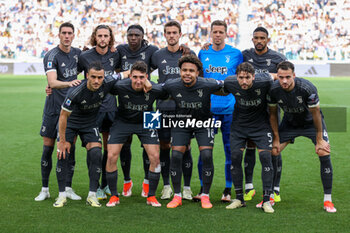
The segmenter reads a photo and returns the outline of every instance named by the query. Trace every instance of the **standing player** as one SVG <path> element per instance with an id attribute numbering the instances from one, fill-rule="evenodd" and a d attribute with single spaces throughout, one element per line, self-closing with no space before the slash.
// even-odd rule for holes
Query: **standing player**
<path id="1" fill-rule="evenodd" d="M 286 60 L 286 57 L 282 54 L 267 47 L 270 40 L 268 36 L 268 31 L 263 27 L 257 27 L 254 31 L 252 41 L 254 45 L 254 48 L 249 49 L 242 51 L 244 62 L 248 62 L 253 65 L 255 69 L 255 73 L 269 73 L 273 75 L 277 74 L 277 65 L 281 62 Z M 255 145 L 250 141 L 248 141 L 244 159 L 245 169 L 245 189 L 244 200 L 247 201 L 251 200 L 255 194 L 255 190 L 253 184 L 253 172 L 255 165 Z M 274 202 L 281 202 L 280 193 L 280 183 L 282 168 L 282 161 L 280 153 L 278 156 L 272 157 L 273 161 L 274 171 Z"/>
<path id="2" fill-rule="evenodd" d="M 209 193 L 213 178 L 214 172 L 212 153 L 214 142 L 214 130 L 212 124 L 205 126 L 200 124 L 204 122 L 215 122 L 210 111 L 210 95 L 221 90 L 224 83 L 213 79 L 209 79 L 198 77 L 200 72 L 202 72 L 202 64 L 198 58 L 194 55 L 187 55 L 180 58 L 179 63 L 181 78 L 168 80 L 163 87 L 172 97 L 176 104 L 176 108 L 177 122 L 186 122 L 184 127 L 179 126 L 172 128 L 171 134 L 172 140 L 172 153 L 170 165 L 170 172 L 175 195 L 172 201 L 166 205 L 169 208 L 175 208 L 182 205 L 181 185 L 182 173 L 182 161 L 186 148 L 190 141 L 191 136 L 194 134 L 197 140 L 199 147 L 200 155 L 203 162 L 202 176 L 203 178 L 203 193 L 201 199 L 201 204 L 202 208 L 213 208 L 209 198 Z M 187 122 L 195 122 L 190 126 Z"/>
<path id="3" fill-rule="evenodd" d="M 143 39 L 144 35 L 144 29 L 139 25 L 130 25 L 127 30 L 127 38 L 128 44 L 117 45 L 117 50 L 120 56 L 121 60 L 121 71 L 126 71 L 130 70 L 133 64 L 137 61 L 142 61 L 146 63 L 148 67 L 148 75 L 150 78 L 151 68 L 151 58 L 154 53 L 158 48 L 153 45 L 149 45 L 147 41 Z M 132 195 L 132 188 L 133 184 L 130 176 L 131 158 L 131 152 L 130 147 L 132 138 L 130 137 L 128 141 L 124 145 L 122 149 L 120 154 L 121 166 L 123 171 L 124 177 L 124 185 L 122 195 L 127 197 Z M 147 198 L 149 189 L 148 172 L 149 162 L 148 157 L 144 149 L 143 151 L 143 159 L 145 175 L 145 178 L 142 185 L 142 196 Z"/>
<path id="4" fill-rule="evenodd" d="M 43 61 L 49 87 L 52 88 L 52 94 L 46 97 L 45 105 L 43 115 L 43 119 L 40 134 L 43 138 L 43 151 L 41 161 L 42 189 L 38 196 L 35 199 L 35 201 L 42 201 L 50 197 L 48 185 L 50 172 L 52 167 L 52 154 L 57 134 L 57 125 L 61 107 L 69 87 L 79 85 L 80 80 L 77 80 L 77 69 L 78 57 L 81 52 L 79 49 L 71 47 L 72 42 L 74 38 L 74 26 L 70 23 L 67 22 L 60 25 L 59 30 L 59 34 L 60 44 L 46 54 Z M 72 144 L 67 181 L 65 189 L 66 191 L 67 197 L 73 200 L 81 200 L 80 196 L 76 195 L 71 186 L 75 163 L 75 153 L 74 144 Z"/>
<path id="5" fill-rule="evenodd" d="M 267 109 L 267 101 L 266 97 L 274 79 L 267 73 L 255 74 L 254 68 L 251 64 L 244 62 L 237 67 L 237 75 L 229 77 L 225 79 L 225 92 L 231 93 L 236 97 L 235 111 L 232 121 L 230 138 L 231 150 L 231 156 L 232 164 L 231 169 L 232 179 L 235 187 L 236 197 L 226 208 L 231 209 L 239 208 L 245 206 L 243 191 L 243 180 L 242 159 L 247 140 L 249 139 L 257 145 L 262 169 L 263 196 L 262 209 L 267 213 L 273 213 L 274 211 L 270 202 L 270 195 L 272 191 L 273 171 L 271 154 L 272 144 L 272 135 Z"/>
<path id="6" fill-rule="evenodd" d="M 235 74 L 237 65 L 243 62 L 243 57 L 241 52 L 237 49 L 225 43 L 225 40 L 227 36 L 227 24 L 221 20 L 217 20 L 211 23 L 211 31 L 212 45 L 210 45 L 208 50 L 201 49 L 198 56 L 203 64 L 204 76 L 206 78 L 213 78 L 217 80 L 223 80 L 227 77 Z M 231 202 L 231 192 L 232 182 L 230 170 L 231 163 L 230 140 L 230 128 L 232 120 L 232 114 L 234 109 L 235 99 L 232 94 L 225 96 L 211 95 L 211 112 L 214 113 L 214 118 L 222 122 L 221 128 L 225 154 L 225 177 L 226 183 L 221 200 L 225 202 Z M 202 163 L 200 158 L 198 164 L 199 175 L 201 183 L 201 191 L 195 198 L 200 199 L 202 188 L 201 169 Z M 217 129 L 215 129 L 215 133 L 217 133 Z"/>
<path id="7" fill-rule="evenodd" d="M 84 71 L 85 77 L 87 73 L 88 69 L 90 63 L 97 61 L 101 62 L 104 68 L 105 76 L 112 75 L 118 69 L 120 69 L 120 57 L 118 52 L 111 52 L 110 48 L 114 46 L 115 39 L 112 30 L 109 26 L 105 25 L 99 25 L 94 29 L 90 38 L 90 44 L 95 47 L 87 51 L 84 51 L 79 58 L 79 68 Z M 97 191 L 97 198 L 100 200 L 107 199 L 106 194 L 110 195 L 110 191 L 107 185 L 105 168 L 107 159 L 107 139 L 109 134 L 109 130 L 113 122 L 115 117 L 115 113 L 117 109 L 117 105 L 115 96 L 107 94 L 103 101 L 97 117 L 97 122 L 99 130 L 102 134 L 103 138 L 103 143 L 104 151 L 102 161 L 102 175 L 101 184 Z"/>
<path id="8" fill-rule="evenodd" d="M 107 171 L 107 181 L 111 190 L 112 196 L 106 206 L 113 207 L 120 203 L 117 190 L 117 179 L 118 175 L 117 166 L 117 161 L 122 147 L 133 134 L 137 135 L 147 153 L 150 163 L 148 175 L 149 181 L 149 188 L 147 204 L 157 207 L 162 206 L 155 197 L 155 193 L 159 182 L 161 168 L 159 158 L 159 142 L 156 129 L 143 129 L 143 117 L 144 111 L 152 111 L 154 101 L 158 98 L 168 98 L 167 93 L 163 91 L 160 85 L 152 87 L 152 90 L 146 93 L 143 90 L 148 82 L 147 66 L 145 62 L 138 61 L 133 64 L 131 69 L 130 78 L 119 82 L 117 86 L 113 89 L 112 93 L 118 95 L 118 100 L 119 104 L 117 117 L 111 129 L 111 134 L 108 143 L 108 157 L 106 169 Z"/>
<path id="9" fill-rule="evenodd" d="M 299 136 L 304 136 L 310 138 L 315 145 L 315 149 L 316 153 L 319 157 L 320 163 L 321 177 L 324 193 L 324 209 L 328 212 L 336 212 L 331 196 L 332 188 L 333 170 L 330 155 L 330 148 L 328 136 L 325 123 L 323 117 L 319 104 L 319 99 L 316 87 L 310 82 L 304 79 L 295 77 L 294 66 L 291 62 L 285 61 L 277 65 L 277 74 L 278 80 L 272 86 L 270 92 L 270 100 L 269 104 L 270 110 L 270 121 L 274 136 L 273 145 L 273 154 L 277 155 L 290 143 L 294 143 L 294 139 Z M 280 126 L 278 128 L 277 113 L 277 105 L 285 112 Z"/>
<path id="10" fill-rule="evenodd" d="M 96 118 L 103 100 L 108 93 L 118 80 L 110 76 L 104 78 L 104 70 L 101 62 L 95 62 L 90 64 L 88 69 L 87 78 L 78 86 L 70 89 L 63 103 L 59 121 L 59 136 L 57 148 L 57 156 L 58 158 L 56 172 L 59 189 L 59 197 L 53 205 L 55 207 L 63 207 L 66 203 L 66 193 L 64 189 L 64 185 L 66 181 L 67 161 L 69 159 L 71 146 L 78 134 L 81 138 L 82 144 L 87 150 L 87 157 L 89 176 L 89 193 L 86 200 L 88 204 L 94 207 L 101 207 L 96 196 L 101 169 L 102 159 L 101 140 L 98 129 Z"/>
<path id="11" fill-rule="evenodd" d="M 183 53 L 180 48 L 179 41 L 181 37 L 181 25 L 175 21 L 169 21 L 164 26 L 164 34 L 167 41 L 167 47 L 161 49 L 155 52 L 152 57 L 152 62 L 153 68 L 158 69 L 158 74 L 159 76 L 158 83 L 165 83 L 167 80 L 172 79 L 179 78 L 180 74 L 180 69 L 178 66 L 178 60 L 182 57 Z M 158 134 L 160 142 L 160 156 L 161 170 L 164 186 L 162 193 L 161 199 L 170 199 L 172 194 L 172 190 L 169 183 L 170 165 L 170 150 L 171 146 L 170 142 L 171 136 L 170 128 L 162 128 L 158 130 Z M 183 170 L 184 180 L 183 199 L 192 200 L 192 192 L 190 188 L 190 184 L 192 173 L 192 158 L 191 151 L 189 146 L 183 156 Z M 175 108 L 175 102 L 172 100 L 157 100 L 157 107 L 163 114 L 167 114 L 169 115 L 174 114 Z M 192 50 L 191 54 L 195 54 Z"/>

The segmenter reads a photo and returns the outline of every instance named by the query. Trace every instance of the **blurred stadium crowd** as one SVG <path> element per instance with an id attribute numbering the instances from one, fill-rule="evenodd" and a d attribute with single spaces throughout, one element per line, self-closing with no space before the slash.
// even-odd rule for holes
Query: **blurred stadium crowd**
<path id="1" fill-rule="evenodd" d="M 164 0 L 65 0 L 61 1 L 51 0 L 32 1 L 18 0 L 0 0 L 0 46 L 1 58 L 16 58 L 28 60 L 34 57 L 42 58 L 47 51 L 58 44 L 58 27 L 62 22 L 71 21 L 76 27 L 76 37 L 72 46 L 81 48 L 88 43 L 93 27 L 99 24 L 107 24 L 113 27 L 117 44 L 126 43 L 126 28 L 132 24 L 141 24 L 145 30 L 145 38 L 151 43 L 159 47 L 166 47 L 166 42 L 163 33 L 163 24 L 169 20 L 174 19 L 181 23 L 183 36 L 181 43 L 186 44 L 195 51 L 199 51 L 202 44 L 209 41 L 210 22 L 217 19 L 224 19 L 229 26 L 227 43 L 239 48 L 240 42 L 250 40 L 251 36 L 244 38 L 241 34 L 247 24 L 252 28 L 260 25 L 266 27 L 270 31 L 271 41 L 269 47 L 283 53 L 291 60 L 350 60 L 350 0 L 247 0 L 178 0 L 174 1 Z M 244 12 L 245 17 L 240 17 L 239 12 Z M 240 3 L 244 2 L 244 8 Z"/>

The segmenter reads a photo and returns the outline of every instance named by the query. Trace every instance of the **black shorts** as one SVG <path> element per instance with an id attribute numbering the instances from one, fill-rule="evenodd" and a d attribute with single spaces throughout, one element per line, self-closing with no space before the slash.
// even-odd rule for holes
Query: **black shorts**
<path id="1" fill-rule="evenodd" d="M 101 143 L 101 139 L 98 127 L 79 128 L 73 128 L 67 127 L 66 130 L 66 141 L 71 143 L 72 145 L 73 143 L 75 138 L 79 135 L 82 142 L 82 146 L 85 147 L 86 147 L 87 144 L 91 142 L 97 142 Z M 57 141 L 59 141 L 59 138 L 57 138 Z"/>
<path id="2" fill-rule="evenodd" d="M 171 131 L 171 142 L 172 146 L 185 146 L 189 145 L 190 141 L 191 138 L 196 137 L 197 142 L 199 147 L 200 146 L 209 146 L 213 147 L 214 145 L 214 137 L 215 133 L 213 128 L 173 128 Z"/>
<path id="3" fill-rule="evenodd" d="M 273 139 L 272 135 L 272 131 L 269 125 L 263 124 L 261 126 L 254 128 L 245 128 L 234 126 L 231 127 L 230 140 L 231 151 L 238 149 L 244 148 L 246 147 L 246 143 L 249 139 L 255 143 L 258 149 L 269 150 L 273 149 L 272 148 L 272 143 Z"/>
<path id="4" fill-rule="evenodd" d="M 53 115 L 43 114 L 42 125 L 41 124 L 40 134 L 43 138 L 44 137 L 55 139 L 57 138 L 57 127 L 59 118 L 59 114 L 57 114 Z"/>
<path id="5" fill-rule="evenodd" d="M 110 135 L 108 140 L 108 144 L 123 144 L 128 141 L 129 138 L 134 134 L 136 134 L 140 140 L 142 144 L 159 144 L 158 134 L 156 129 L 144 129 L 142 123 L 138 124 L 128 123 L 119 119 L 116 119 L 113 124 L 110 130 Z"/>
<path id="6" fill-rule="evenodd" d="M 116 113 L 117 112 L 114 111 L 110 112 L 100 112 L 98 113 L 96 121 L 98 126 L 100 130 L 100 132 L 109 132 L 112 125 L 114 121 Z"/>
<path id="7" fill-rule="evenodd" d="M 288 142 L 293 143 L 296 137 L 303 136 L 308 138 L 312 140 L 312 141 L 316 146 L 316 130 L 313 124 L 304 125 L 303 127 L 298 127 L 292 126 L 287 123 L 283 121 L 280 125 L 279 128 L 280 143 Z M 327 131 L 324 119 L 322 119 L 322 131 L 323 139 L 327 142 L 329 142 L 329 140 Z"/>

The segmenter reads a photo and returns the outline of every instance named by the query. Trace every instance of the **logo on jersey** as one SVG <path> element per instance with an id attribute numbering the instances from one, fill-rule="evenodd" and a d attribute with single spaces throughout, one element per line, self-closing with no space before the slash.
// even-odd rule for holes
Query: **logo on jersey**
<path id="1" fill-rule="evenodd" d="M 181 98 L 182 98 L 181 92 L 180 94 L 179 92 L 176 96 L 176 97 Z"/>
<path id="2" fill-rule="evenodd" d="M 143 60 L 145 60 L 145 52 L 141 52 L 143 53 L 140 53 L 142 61 Z"/>
<path id="3" fill-rule="evenodd" d="M 297 99 L 299 104 L 301 104 L 303 102 L 302 97 L 303 96 L 298 96 L 296 97 Z"/>
<path id="4" fill-rule="evenodd" d="M 208 56 L 205 60 L 205 61 L 209 61 L 209 60 Z"/>
<path id="5" fill-rule="evenodd" d="M 61 67 L 65 67 L 66 66 L 64 62 L 61 64 Z"/>
<path id="6" fill-rule="evenodd" d="M 67 99 L 65 104 L 67 105 L 65 106 L 70 106 L 71 104 L 71 100 L 69 99 Z"/>
<path id="7" fill-rule="evenodd" d="M 164 59 L 161 63 L 166 63 L 168 62 Z"/>
<path id="8" fill-rule="evenodd" d="M 127 59 L 126 55 L 125 55 L 121 58 L 123 59 Z"/>
<path id="9" fill-rule="evenodd" d="M 281 100 L 281 99 L 277 102 L 281 104 L 284 102 Z"/>
<path id="10" fill-rule="evenodd" d="M 261 90 L 260 89 L 256 89 L 255 92 L 258 94 L 256 95 L 261 95 Z"/>
<path id="11" fill-rule="evenodd" d="M 127 95 L 125 95 L 124 98 L 129 99 L 129 96 Z"/>
<path id="12" fill-rule="evenodd" d="M 87 103 L 86 100 L 84 100 L 80 103 L 82 104 L 86 104 Z"/>
<path id="13" fill-rule="evenodd" d="M 198 89 L 197 92 L 199 97 L 202 97 L 203 95 L 203 89 Z"/>
<path id="14" fill-rule="evenodd" d="M 76 61 L 77 64 L 78 62 L 78 55 L 74 55 L 73 57 Z"/>
<path id="15" fill-rule="evenodd" d="M 145 99 L 145 101 L 149 101 L 150 94 L 148 93 L 144 93 Z"/>
<path id="16" fill-rule="evenodd" d="M 47 64 L 47 68 L 52 68 L 52 62 L 48 62 Z"/>
<path id="17" fill-rule="evenodd" d="M 110 66 L 113 66 L 114 64 L 114 58 L 109 58 L 110 64 Z"/>
<path id="18" fill-rule="evenodd" d="M 271 59 L 266 59 L 267 66 L 270 66 L 271 64 Z"/>
<path id="19" fill-rule="evenodd" d="M 220 66 L 217 67 L 210 65 L 209 66 L 205 71 L 208 73 L 219 73 L 223 75 L 223 74 L 227 74 L 228 69 L 226 68 L 228 67 Z"/>
<path id="20" fill-rule="evenodd" d="M 225 56 L 226 60 L 226 63 L 229 63 L 230 61 L 230 56 L 228 55 Z"/>
<path id="21" fill-rule="evenodd" d="M 161 114 L 158 109 L 156 112 L 153 112 L 147 111 L 143 113 L 143 128 L 146 129 L 160 129 L 161 127 Z"/>
<path id="22" fill-rule="evenodd" d="M 172 67 L 167 65 L 163 71 L 164 76 L 165 75 L 172 74 L 179 74 L 180 72 L 180 68 L 178 67 Z"/>
<path id="23" fill-rule="evenodd" d="M 249 62 L 253 63 L 253 59 L 252 58 L 248 60 Z"/>
<path id="24" fill-rule="evenodd" d="M 100 98 L 104 98 L 104 92 L 100 92 L 99 94 Z"/>

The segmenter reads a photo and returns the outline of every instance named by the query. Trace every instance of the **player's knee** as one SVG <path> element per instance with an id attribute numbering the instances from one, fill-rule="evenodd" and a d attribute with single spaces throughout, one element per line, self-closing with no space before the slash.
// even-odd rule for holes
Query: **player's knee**
<path id="1" fill-rule="evenodd" d="M 272 165 L 272 161 L 271 152 L 269 151 L 260 151 L 259 154 L 260 161 L 263 166 L 270 166 Z"/>
<path id="2" fill-rule="evenodd" d="M 319 157 L 321 157 L 329 155 L 330 153 L 322 149 L 320 149 L 316 152 Z"/>
<path id="3" fill-rule="evenodd" d="M 95 147 L 91 148 L 88 152 L 88 155 L 90 159 L 90 162 L 94 164 L 98 164 L 101 165 L 102 161 L 102 151 L 100 147 Z"/>
<path id="4" fill-rule="evenodd" d="M 200 155 L 203 163 L 203 167 L 204 166 L 208 164 L 209 165 L 213 163 L 212 154 L 212 149 L 204 149 L 200 151 Z"/>
<path id="5" fill-rule="evenodd" d="M 171 168 L 180 167 L 182 165 L 183 153 L 179 151 L 175 150 L 173 150 L 172 153 L 171 161 L 170 166 Z"/>
<path id="6" fill-rule="evenodd" d="M 164 141 L 160 140 L 160 149 L 163 150 L 167 150 L 171 148 L 171 146 L 170 141 Z"/>
<path id="7" fill-rule="evenodd" d="M 231 151 L 231 161 L 233 165 L 236 164 L 241 164 L 242 162 L 243 151 L 239 149 L 234 149 L 232 150 Z"/>

